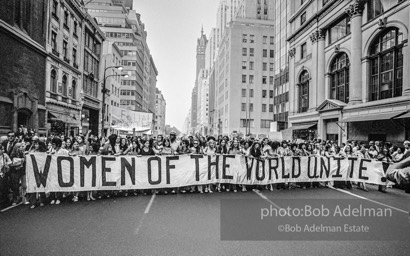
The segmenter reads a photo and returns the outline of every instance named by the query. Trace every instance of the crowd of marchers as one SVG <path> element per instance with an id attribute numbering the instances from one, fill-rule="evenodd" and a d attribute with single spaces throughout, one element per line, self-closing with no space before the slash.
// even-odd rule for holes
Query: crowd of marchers
<path id="1" fill-rule="evenodd" d="M 388 142 L 376 141 L 363 142 L 355 141 L 349 141 L 340 145 L 333 141 L 316 139 L 309 141 L 275 141 L 268 138 L 258 139 L 236 135 L 228 136 L 202 136 L 198 134 L 191 136 L 177 137 L 175 132 L 171 132 L 169 136 L 158 135 L 154 136 L 119 136 L 112 134 L 107 137 L 98 137 L 89 132 L 85 135 L 70 136 L 60 135 L 40 136 L 34 132 L 26 132 L 20 130 L 16 132 L 10 131 L 6 137 L 0 137 L 0 193 L 12 206 L 20 203 L 29 205 L 33 208 L 47 204 L 59 204 L 63 202 L 78 202 L 81 198 L 88 201 L 103 198 L 136 195 L 145 195 L 155 193 L 165 194 L 188 193 L 202 193 L 246 191 L 250 189 L 267 189 L 273 191 L 275 187 L 277 190 L 297 188 L 303 189 L 330 186 L 343 189 L 351 189 L 354 185 L 359 189 L 368 191 L 365 183 L 352 184 L 351 182 L 339 181 L 325 183 L 313 182 L 283 183 L 258 186 L 227 184 L 212 184 L 157 190 L 98 191 L 88 191 L 67 193 L 59 192 L 26 194 L 25 155 L 31 153 L 39 153 L 74 156 L 89 155 L 134 155 L 138 156 L 198 154 L 211 155 L 219 154 L 242 155 L 257 158 L 270 158 L 286 156 L 301 156 L 350 157 L 364 158 L 391 163 L 397 163 L 410 162 L 410 141 L 404 141 L 401 148 Z M 406 192 L 410 194 L 410 186 L 408 182 L 400 185 Z M 379 186 L 379 191 L 385 193 L 387 186 Z"/>

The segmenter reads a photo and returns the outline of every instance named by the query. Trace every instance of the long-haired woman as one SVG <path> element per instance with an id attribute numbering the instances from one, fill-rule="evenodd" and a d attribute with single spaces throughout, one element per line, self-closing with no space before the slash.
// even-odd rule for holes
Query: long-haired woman
<path id="1" fill-rule="evenodd" d="M 190 149 L 191 154 L 203 154 L 203 152 L 202 148 L 200 144 L 200 142 L 196 137 L 194 140 L 193 138 L 192 147 Z M 191 190 L 190 191 L 191 193 L 195 192 L 195 187 L 197 187 L 199 192 L 203 194 L 202 185 L 197 185 L 199 186 L 191 186 Z"/>

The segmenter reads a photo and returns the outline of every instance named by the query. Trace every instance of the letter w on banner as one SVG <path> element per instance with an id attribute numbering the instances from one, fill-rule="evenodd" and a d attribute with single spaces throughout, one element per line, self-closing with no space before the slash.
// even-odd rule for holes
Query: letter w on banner
<path id="1" fill-rule="evenodd" d="M 351 181 L 364 182 L 384 185 L 386 180 L 382 162 L 353 158 L 344 159 L 319 157 L 287 157 L 267 159 L 257 159 L 248 157 L 229 155 L 206 156 L 198 155 L 137 157 L 133 156 L 78 156 L 72 157 L 41 154 L 31 154 L 26 156 L 26 175 L 28 192 L 61 192 L 103 190 L 152 189 L 188 186 L 193 185 L 223 183 L 254 185 L 262 185 L 287 182 L 342 181 Z"/>

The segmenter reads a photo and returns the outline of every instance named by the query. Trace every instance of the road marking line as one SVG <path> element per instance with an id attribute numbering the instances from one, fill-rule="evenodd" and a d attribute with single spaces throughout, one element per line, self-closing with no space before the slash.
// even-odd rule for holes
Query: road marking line
<path id="1" fill-rule="evenodd" d="M 134 233 L 136 234 L 134 235 L 138 235 L 139 232 L 143 222 L 145 218 L 149 212 L 154 200 L 156 196 L 156 194 L 154 193 L 151 198 L 144 212 L 144 214 L 140 220 L 138 225 Z"/>
<path id="2" fill-rule="evenodd" d="M 156 194 L 154 193 L 151 198 L 148 205 L 147 206 L 144 212 L 144 214 L 150 213 L 149 212 L 149 211 L 155 198 Z"/>
<path id="3" fill-rule="evenodd" d="M 1 210 L 0 212 L 4 212 L 8 210 L 18 206 L 22 204 L 22 202 L 21 202 L 17 204 L 13 206 L 13 205 L 8 207 Z"/>
<path id="4" fill-rule="evenodd" d="M 383 206 L 388 207 L 403 213 L 408 214 L 409 214 L 409 212 L 402 209 L 391 206 L 374 200 L 358 195 L 351 192 L 336 188 L 332 187 L 328 187 L 334 190 L 338 190 L 337 191 L 345 193 L 359 198 L 365 200 L 378 204 Z"/>
<path id="5" fill-rule="evenodd" d="M 275 207 L 280 210 L 281 208 L 282 210 L 282 208 L 269 199 L 258 190 L 256 189 L 254 189 L 253 192 L 254 192 L 260 196 L 262 198 L 271 204 Z"/>

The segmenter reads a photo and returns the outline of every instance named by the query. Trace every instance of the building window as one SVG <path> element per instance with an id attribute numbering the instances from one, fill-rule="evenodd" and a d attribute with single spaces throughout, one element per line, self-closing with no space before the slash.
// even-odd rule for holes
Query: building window
<path id="1" fill-rule="evenodd" d="M 267 84 L 267 76 L 263 76 L 262 80 L 262 84 Z"/>
<path id="2" fill-rule="evenodd" d="M 77 51 L 76 48 L 73 48 L 72 55 L 73 64 L 77 64 L 77 57 L 76 59 L 77 55 Z"/>
<path id="3" fill-rule="evenodd" d="M 247 56 L 247 48 L 242 48 L 242 56 Z"/>
<path id="4" fill-rule="evenodd" d="M 250 56 L 254 56 L 254 48 L 250 48 Z"/>
<path id="5" fill-rule="evenodd" d="M 254 82 L 254 76 L 253 75 L 249 75 L 249 84 L 253 84 Z"/>
<path id="6" fill-rule="evenodd" d="M 266 112 L 266 104 L 262 104 L 262 112 Z"/>
<path id="7" fill-rule="evenodd" d="M 75 22 L 74 20 L 73 27 L 73 35 L 77 37 L 77 25 L 78 25 L 76 20 Z"/>
<path id="8" fill-rule="evenodd" d="M 270 123 L 273 121 L 271 120 L 263 120 L 262 118 L 261 123 L 261 128 L 270 128 Z"/>
<path id="9" fill-rule="evenodd" d="M 272 114 L 274 107 L 274 105 L 273 104 L 269 104 L 269 112 L 271 112 Z"/>
<path id="10" fill-rule="evenodd" d="M 273 45 L 274 43 L 274 37 L 271 36 L 270 39 L 270 44 Z"/>
<path id="11" fill-rule="evenodd" d="M 254 43 L 254 35 L 250 35 L 250 43 Z"/>
<path id="12" fill-rule="evenodd" d="M 373 42 L 370 48 L 370 64 L 371 68 L 370 73 L 370 100 L 372 101 L 400 96 L 402 95 L 403 73 L 403 55 L 402 51 L 403 47 L 403 34 L 396 28 L 389 28 L 377 37 Z"/>
<path id="13" fill-rule="evenodd" d="M 349 60 L 345 52 L 337 55 L 331 64 L 330 79 L 330 98 L 339 100 L 348 104 L 349 100 L 349 66 L 350 68 Z"/>
<path id="14" fill-rule="evenodd" d="M 303 43 L 301 46 L 301 59 L 304 59 L 306 57 L 307 51 L 307 47 L 306 43 Z"/>
<path id="15" fill-rule="evenodd" d="M 62 94 L 65 96 L 67 96 L 67 76 L 65 75 L 63 75 L 62 80 Z"/>
<path id="16" fill-rule="evenodd" d="M 274 58 L 274 50 L 270 50 L 270 58 Z"/>
<path id="17" fill-rule="evenodd" d="M 51 37 L 51 46 L 53 50 L 57 51 L 57 45 L 56 41 L 57 33 L 56 33 L 53 31 L 52 30 Z"/>
<path id="18" fill-rule="evenodd" d="M 63 24 L 66 29 L 70 28 L 68 26 L 68 22 L 69 14 L 66 10 L 64 13 L 64 24 Z"/>
<path id="19" fill-rule="evenodd" d="M 336 41 L 350 34 L 350 18 L 351 17 L 347 16 L 340 20 L 329 28 L 329 44 L 331 44 Z"/>
<path id="20" fill-rule="evenodd" d="M 246 75 L 242 75 L 242 83 L 246 83 Z"/>
<path id="21" fill-rule="evenodd" d="M 246 70 L 247 66 L 247 62 L 246 61 L 242 61 L 242 69 L 245 70 Z"/>
<path id="22" fill-rule="evenodd" d="M 254 126 L 254 120 L 252 119 L 240 119 L 240 122 L 241 128 L 249 127 L 253 128 Z"/>
<path id="23" fill-rule="evenodd" d="M 267 63 L 263 63 L 263 71 L 267 71 Z"/>
<path id="24" fill-rule="evenodd" d="M 57 0 L 53 0 L 52 11 L 52 16 L 58 19 L 58 2 Z"/>
<path id="25" fill-rule="evenodd" d="M 267 44 L 267 36 L 263 36 L 263 44 Z"/>
<path id="26" fill-rule="evenodd" d="M 299 112 L 307 112 L 309 105 L 309 75 L 307 71 L 305 69 L 300 76 L 299 81 Z"/>
<path id="27" fill-rule="evenodd" d="M 383 13 L 384 13 L 384 9 L 381 0 L 373 0 L 371 1 L 367 1 L 367 21 L 369 21 L 377 17 Z"/>
<path id="28" fill-rule="evenodd" d="M 300 23 L 301 25 L 305 23 L 306 21 L 306 12 L 304 12 L 303 14 L 302 12 L 300 19 Z"/>
<path id="29" fill-rule="evenodd" d="M 254 62 L 250 62 L 249 65 L 250 63 L 249 70 L 254 70 Z"/>
<path id="30" fill-rule="evenodd" d="M 249 93 L 251 98 L 255 97 L 254 96 L 254 90 L 252 89 L 250 89 L 250 93 Z"/>
<path id="31" fill-rule="evenodd" d="M 274 64 L 272 63 L 271 62 L 269 67 L 270 71 L 274 71 Z"/>
<path id="32" fill-rule="evenodd" d="M 241 111 L 245 112 L 246 110 L 246 103 L 242 103 L 241 106 Z"/>
<path id="33" fill-rule="evenodd" d="M 247 42 L 247 36 L 248 35 L 244 34 L 242 36 L 242 42 L 245 43 Z"/>
<path id="34" fill-rule="evenodd" d="M 263 49 L 263 58 L 266 58 L 267 56 L 267 49 Z"/>
<path id="35" fill-rule="evenodd" d="M 72 80 L 72 88 L 71 97 L 74 99 L 76 99 L 76 92 L 77 94 L 76 90 L 77 92 L 76 81 L 74 80 Z"/>
<path id="36" fill-rule="evenodd" d="M 273 98 L 273 93 L 274 95 L 273 91 L 274 92 L 273 90 L 269 90 L 269 98 Z"/>
<path id="37" fill-rule="evenodd" d="M 53 69 L 51 70 L 50 83 L 50 88 L 52 92 L 56 93 L 57 91 L 57 73 L 55 69 Z"/>
<path id="38" fill-rule="evenodd" d="M 249 103 L 249 112 L 253 112 L 253 103 Z"/>
<path id="39" fill-rule="evenodd" d="M 242 97 L 246 97 L 246 89 L 242 89 Z"/>
<path id="40" fill-rule="evenodd" d="M 67 46 L 68 48 L 68 43 L 65 41 L 63 41 L 63 55 L 64 59 L 67 59 L 67 55 L 68 51 Z"/>
<path id="41" fill-rule="evenodd" d="M 267 90 L 262 90 L 262 98 L 266 98 L 267 96 Z"/>

